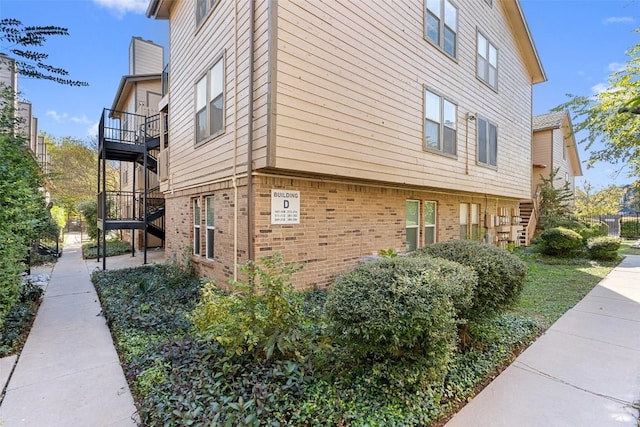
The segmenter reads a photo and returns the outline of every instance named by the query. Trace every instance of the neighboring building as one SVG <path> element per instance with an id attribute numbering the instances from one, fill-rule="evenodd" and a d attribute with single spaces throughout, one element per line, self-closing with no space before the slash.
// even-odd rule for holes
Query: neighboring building
<path id="1" fill-rule="evenodd" d="M 294 277 L 298 288 L 330 285 L 333 276 L 384 248 L 405 252 L 433 242 L 465 238 L 481 239 L 502 246 L 518 244 L 521 230 L 518 201 L 531 198 L 532 85 L 546 79 L 518 1 L 510 0 L 413 0 L 399 5 L 394 2 L 151 0 L 148 16 L 169 20 L 171 73 L 168 94 L 160 104 L 168 110 L 168 143 L 164 162 L 160 162 L 160 187 L 166 198 L 166 251 L 176 256 L 193 249 L 192 259 L 201 274 L 214 278 L 222 285 L 237 274 L 239 264 L 280 251 L 286 261 L 304 263 L 306 267 Z"/>
<path id="2" fill-rule="evenodd" d="M 109 113 L 112 118 L 140 126 L 146 118 L 158 116 L 158 106 L 162 96 L 162 74 L 164 66 L 164 47 L 138 37 L 132 37 L 129 48 L 129 74 L 122 77 Z M 140 195 L 145 191 L 145 184 L 148 197 L 155 200 L 164 198 L 159 190 L 156 169 L 147 167 L 145 181 L 143 161 L 120 161 L 120 182 L 122 194 L 118 199 L 123 218 L 137 218 L 142 216 L 142 199 Z M 162 233 L 156 233 L 156 229 L 163 230 L 162 218 L 155 220 L 156 224 L 147 237 L 147 247 L 159 247 L 163 245 Z M 143 249 L 144 240 L 143 229 L 133 229 L 128 233 L 124 233 L 123 238 L 128 241 L 133 243 L 135 248 Z"/>
<path id="3" fill-rule="evenodd" d="M 27 146 L 34 155 L 37 161 L 46 175 L 50 172 L 50 157 L 43 137 L 38 137 L 38 119 L 33 116 L 32 104 L 26 101 L 20 99 L 18 84 L 18 73 L 16 61 L 5 54 L 0 53 L 0 88 L 9 90 L 13 96 L 13 105 L 15 117 L 17 121 L 15 132 L 24 138 Z M 47 203 L 49 196 L 48 191 L 47 194 Z"/>
<path id="4" fill-rule="evenodd" d="M 532 180 L 531 195 L 528 200 L 523 200 L 521 204 L 521 213 L 523 225 L 525 229 L 523 236 L 523 243 L 527 245 L 534 236 L 539 219 L 537 213 L 540 201 L 540 187 L 544 180 L 550 179 L 552 173 L 555 173 L 554 188 L 562 188 L 566 183 L 571 191 L 575 193 L 575 176 L 582 176 L 582 169 L 574 133 L 569 113 L 565 111 L 558 111 L 533 117 L 532 125 L 533 129 L 532 152 Z"/>
<path id="5" fill-rule="evenodd" d="M 555 186 L 563 186 L 566 182 L 571 190 L 575 192 L 575 177 L 582 176 L 582 169 L 579 154 L 569 113 L 565 111 L 559 111 L 533 117 L 533 141 L 532 152 L 533 168 L 532 195 L 545 179 L 549 179 L 551 173 L 556 171 L 555 180 Z"/>

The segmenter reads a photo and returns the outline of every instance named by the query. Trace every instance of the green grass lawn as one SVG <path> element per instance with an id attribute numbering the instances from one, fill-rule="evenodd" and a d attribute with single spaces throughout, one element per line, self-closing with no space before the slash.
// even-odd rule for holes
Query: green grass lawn
<path id="1" fill-rule="evenodd" d="M 619 252 L 622 255 L 640 255 L 640 248 L 631 248 L 631 245 L 636 242 L 634 241 L 636 240 L 623 240 Z"/>
<path id="2" fill-rule="evenodd" d="M 528 266 L 527 281 L 518 303 L 512 309 L 513 313 L 539 320 L 544 330 L 578 302 L 601 280 L 610 272 L 617 262 L 598 262 L 581 259 L 571 259 L 565 260 L 534 255 L 521 255 Z"/>

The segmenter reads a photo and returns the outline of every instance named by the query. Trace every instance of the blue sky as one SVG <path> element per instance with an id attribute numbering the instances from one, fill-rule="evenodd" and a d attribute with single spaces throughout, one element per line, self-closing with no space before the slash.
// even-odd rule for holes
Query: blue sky
<path id="1" fill-rule="evenodd" d="M 23 97 L 32 103 L 41 130 L 57 136 L 71 136 L 83 139 L 95 131 L 102 109 L 110 106 L 122 75 L 128 72 L 128 47 L 132 36 L 138 36 L 168 46 L 168 22 L 146 19 L 145 12 L 149 0 L 0 0 L 0 18 L 16 18 L 28 25 L 55 25 L 68 28 L 71 36 L 50 38 L 43 50 L 50 55 L 48 63 L 68 69 L 71 78 L 88 81 L 90 87 L 74 88 L 57 85 L 50 82 L 21 78 L 19 84 Z M 534 87 L 534 114 L 541 114 L 567 100 L 565 94 L 588 95 L 605 88 L 608 75 L 627 61 L 626 50 L 640 41 L 636 28 L 640 27 L 640 2 L 632 0 L 520 0 L 548 80 Z M 585 176 L 577 181 L 579 186 L 585 181 L 602 188 L 610 183 L 622 184 L 632 182 L 624 173 L 615 174 L 621 165 L 598 164 L 592 169 L 583 168 Z M 588 155 L 581 146 L 581 159 L 586 162 Z"/>

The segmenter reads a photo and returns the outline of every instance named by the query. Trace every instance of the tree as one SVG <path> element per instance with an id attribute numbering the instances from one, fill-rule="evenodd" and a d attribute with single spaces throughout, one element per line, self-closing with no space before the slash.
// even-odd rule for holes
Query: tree
<path id="1" fill-rule="evenodd" d="M 42 233 L 50 222 L 50 216 L 45 206 L 43 194 L 40 189 L 43 185 L 43 178 L 37 162 L 27 147 L 24 138 L 4 126 L 14 123 L 15 111 L 11 92 L 5 91 L 0 114 L 0 122 L 3 126 L 0 130 L 0 330 L 5 315 L 15 302 L 19 292 L 19 280 L 18 273 L 23 269 L 23 262 L 26 258 L 28 245 Z"/>
<path id="2" fill-rule="evenodd" d="M 75 213 L 80 203 L 95 200 L 97 191 L 97 170 L 98 164 L 97 149 L 92 147 L 92 141 L 83 141 L 69 137 L 55 138 L 47 134 L 45 138 L 51 158 L 51 171 L 50 178 L 54 185 L 54 189 L 51 192 L 54 204 L 64 207 L 67 213 Z M 118 189 L 118 172 L 113 164 L 107 163 L 107 190 L 114 190 Z"/>
<path id="3" fill-rule="evenodd" d="M 624 193 L 624 189 L 613 185 L 597 191 L 590 183 L 586 182 L 582 188 L 576 188 L 575 195 L 575 213 L 578 217 L 585 218 L 589 218 L 609 214 L 614 214 L 618 212 L 620 208 L 620 201 Z"/>
<path id="4" fill-rule="evenodd" d="M 32 49 L 43 46 L 50 36 L 66 36 L 70 34 L 66 28 L 55 26 L 25 26 L 17 19 L 0 19 L 0 42 L 9 46 L 0 45 L 0 51 L 17 58 L 16 63 L 20 74 L 27 77 L 49 80 L 60 84 L 72 86 L 88 86 L 87 82 L 69 79 L 69 73 L 65 69 L 53 66 L 45 62 L 49 55 Z"/>
<path id="5" fill-rule="evenodd" d="M 538 227 L 544 229 L 554 227 L 568 219 L 572 212 L 572 208 L 573 192 L 570 187 L 568 182 L 557 178 L 558 168 L 551 170 L 548 177 L 541 176 L 542 182 L 540 186 L 541 195 L 540 210 L 540 221 Z"/>
<path id="6" fill-rule="evenodd" d="M 626 51 L 629 59 L 622 70 L 614 72 L 608 78 L 608 89 L 592 96 L 584 96 L 568 95 L 570 100 L 556 108 L 556 110 L 568 110 L 572 113 L 575 133 L 586 130 L 586 136 L 577 141 L 581 143 L 586 143 L 586 150 L 594 148 L 594 143 L 601 141 L 605 146 L 591 152 L 588 164 L 590 166 L 599 161 L 631 167 L 631 172 L 637 176 L 640 171 L 640 117 L 628 113 L 640 113 L 640 81 L 638 77 L 640 73 L 640 43 Z"/>

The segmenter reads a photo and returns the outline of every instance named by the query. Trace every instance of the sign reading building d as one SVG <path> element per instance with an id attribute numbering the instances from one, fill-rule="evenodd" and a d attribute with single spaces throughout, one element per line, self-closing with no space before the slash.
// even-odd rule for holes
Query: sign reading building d
<path id="1" fill-rule="evenodd" d="M 300 191 L 271 189 L 271 224 L 300 224 Z"/>

